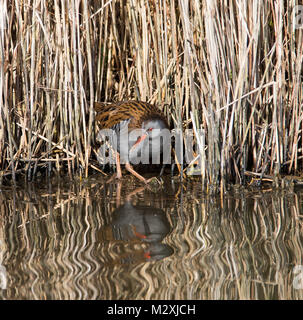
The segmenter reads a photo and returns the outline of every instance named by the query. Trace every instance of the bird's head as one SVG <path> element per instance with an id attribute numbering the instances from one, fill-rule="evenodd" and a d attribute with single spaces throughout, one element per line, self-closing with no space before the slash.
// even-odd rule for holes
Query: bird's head
<path id="1" fill-rule="evenodd" d="M 165 121 L 161 119 L 150 119 L 148 120 L 143 122 L 142 125 L 142 129 L 136 130 L 132 132 L 135 135 L 137 135 L 136 142 L 135 142 L 130 150 L 131 151 L 135 150 L 139 145 L 143 146 L 143 141 L 147 141 L 147 145 L 149 142 L 155 141 L 156 144 L 157 138 L 163 134 L 163 129 L 168 129 L 167 125 Z"/>
<path id="2" fill-rule="evenodd" d="M 153 119 L 143 122 L 142 127 L 142 128 L 146 133 L 149 138 L 152 139 L 160 135 L 161 134 L 161 130 L 166 129 L 168 128 L 166 123 L 161 119 Z"/>

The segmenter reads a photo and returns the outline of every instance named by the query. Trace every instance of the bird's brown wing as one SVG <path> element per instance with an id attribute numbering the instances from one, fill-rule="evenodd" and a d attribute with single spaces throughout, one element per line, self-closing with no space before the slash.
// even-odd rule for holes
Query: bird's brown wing
<path id="1" fill-rule="evenodd" d="M 127 102 L 109 103 L 111 104 L 105 103 L 95 102 L 94 108 L 97 113 L 96 120 L 102 128 L 106 129 L 115 127 L 122 122 L 129 121 L 129 128 L 134 128 L 141 127 L 142 120 L 145 120 L 149 116 L 159 112 L 159 110 L 156 110 L 154 106 L 149 104 L 145 102 L 133 101 L 125 101 Z"/>
<path id="2" fill-rule="evenodd" d="M 122 111 L 118 104 L 109 104 L 97 102 L 94 103 L 94 108 L 97 113 L 96 118 L 95 118 L 98 123 L 102 128 L 107 129 L 113 128 L 122 122 L 129 119 L 130 118 L 129 114 L 125 112 L 120 112 Z"/>

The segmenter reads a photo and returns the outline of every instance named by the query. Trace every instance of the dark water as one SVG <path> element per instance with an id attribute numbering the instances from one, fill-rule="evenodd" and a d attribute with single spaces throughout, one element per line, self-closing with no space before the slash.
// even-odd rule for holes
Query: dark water
<path id="1" fill-rule="evenodd" d="M 120 183 L 107 184 L 102 176 L 93 176 L 89 180 L 78 182 L 62 181 L 42 182 L 15 188 L 0 188 L 0 299 L 303 299 L 303 190 L 285 191 L 271 189 L 231 191 L 221 197 L 207 196 L 202 193 L 198 179 L 187 181 L 182 185 L 167 178 L 161 187 L 148 189 L 128 176 Z"/>

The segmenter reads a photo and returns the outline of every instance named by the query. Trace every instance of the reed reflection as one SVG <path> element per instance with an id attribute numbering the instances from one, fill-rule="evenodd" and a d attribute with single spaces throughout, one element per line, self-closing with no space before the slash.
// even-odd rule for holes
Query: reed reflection
<path id="1" fill-rule="evenodd" d="M 126 179 L 120 184 L 108 184 L 104 178 L 91 179 L 81 182 L 48 184 L 0 191 L 0 299 L 297 299 L 303 299 L 301 285 L 303 250 L 303 227 L 302 220 L 303 194 L 302 189 L 287 193 L 273 190 L 233 190 L 222 197 L 212 197 L 204 194 L 198 181 L 181 184 L 165 182 L 164 186 L 155 192 L 143 187 L 137 190 L 139 184 L 125 183 Z"/>

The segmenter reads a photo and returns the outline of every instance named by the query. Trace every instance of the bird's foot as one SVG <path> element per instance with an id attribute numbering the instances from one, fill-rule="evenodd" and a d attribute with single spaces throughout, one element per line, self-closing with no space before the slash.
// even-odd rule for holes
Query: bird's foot
<path id="1" fill-rule="evenodd" d="M 109 180 L 108 179 L 107 183 L 112 183 L 114 181 L 118 181 L 116 180 L 121 181 L 122 177 L 122 174 L 121 176 L 115 173 L 116 174 L 113 174 Z"/>
<path id="2" fill-rule="evenodd" d="M 159 186 L 163 185 L 163 183 L 162 179 L 158 179 L 157 177 L 153 177 L 149 179 L 147 179 L 145 183 L 153 186 Z"/>

